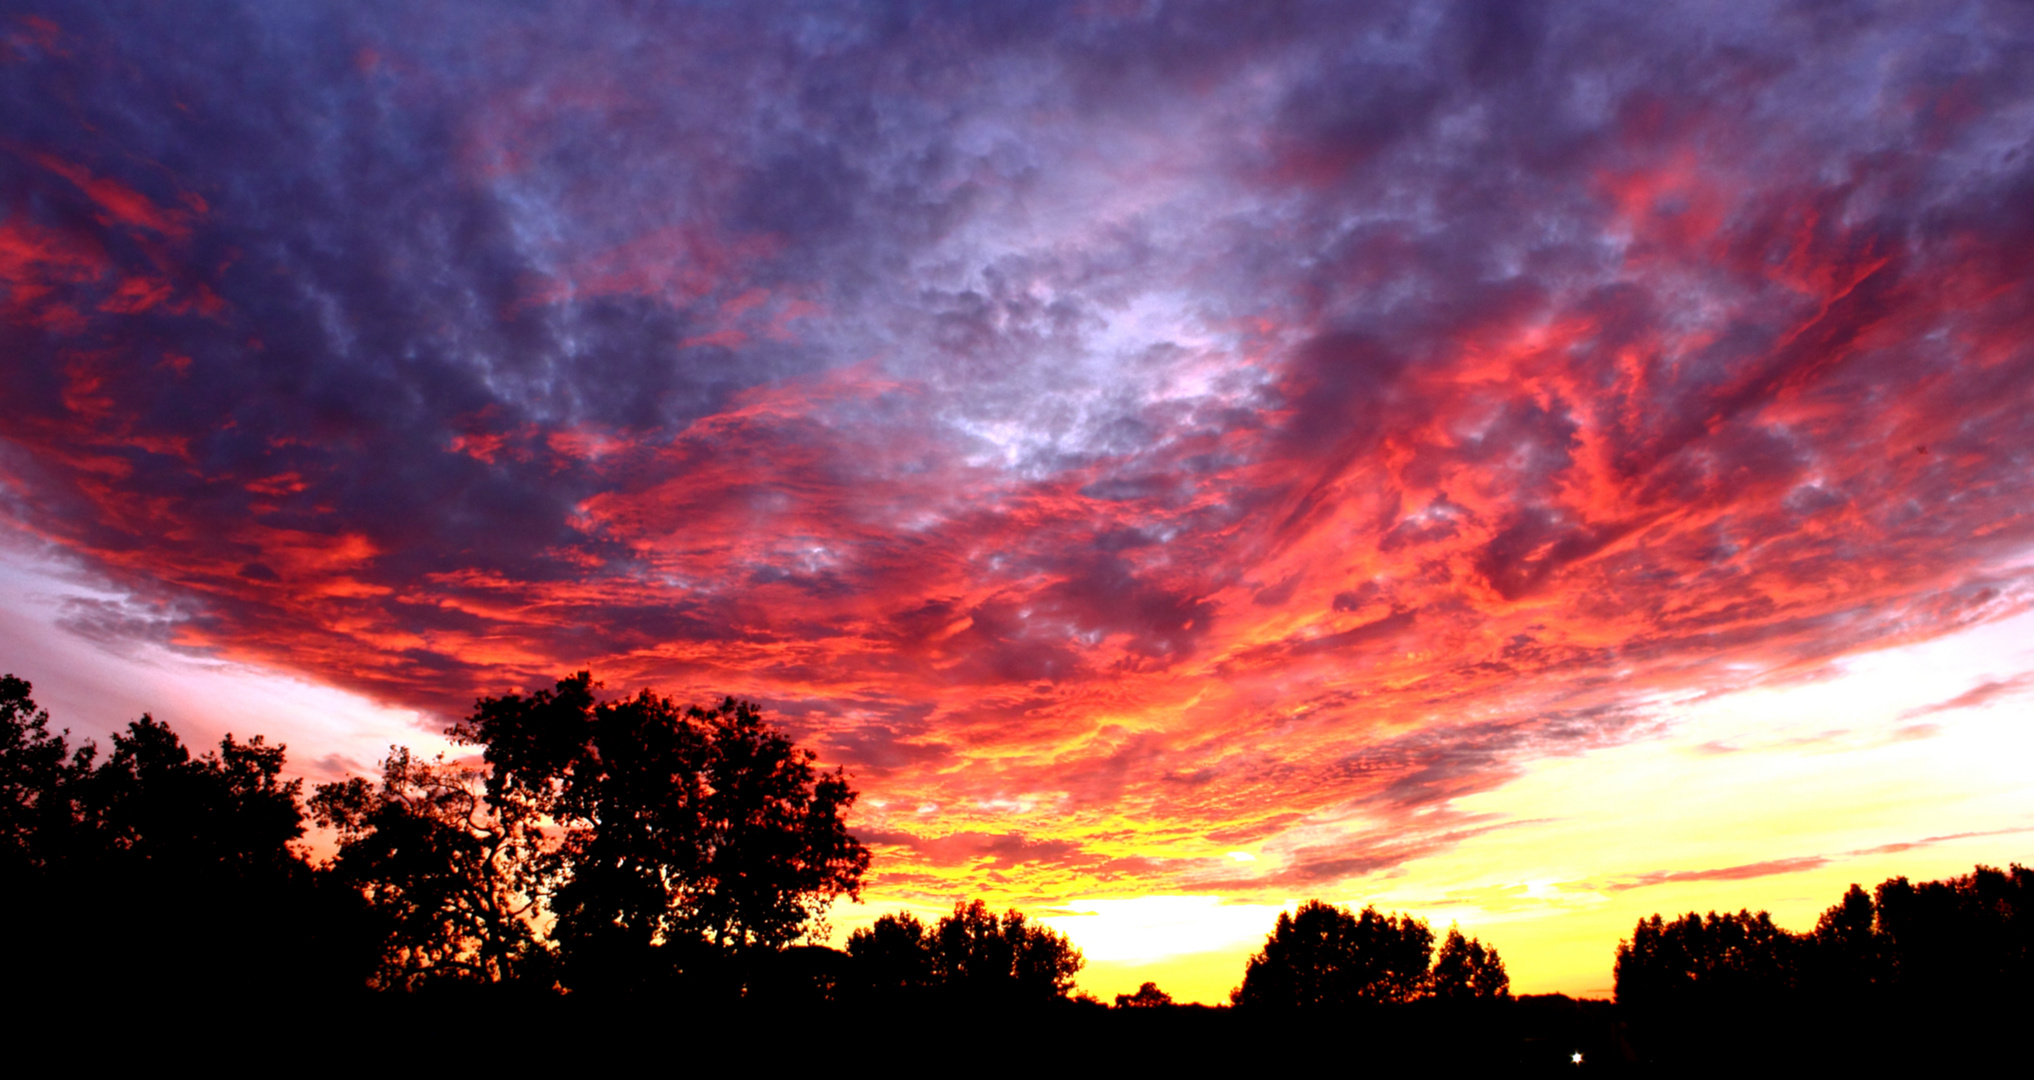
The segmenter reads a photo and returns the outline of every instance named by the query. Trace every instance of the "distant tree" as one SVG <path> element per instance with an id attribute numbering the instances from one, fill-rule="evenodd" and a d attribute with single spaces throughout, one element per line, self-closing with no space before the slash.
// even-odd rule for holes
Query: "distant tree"
<path id="1" fill-rule="evenodd" d="M 1979 864 L 1969 875 L 1912 885 L 1905 877 L 1889 879 L 1874 889 L 1875 929 L 1891 958 L 1889 982 L 1909 996 L 1968 998 L 2026 998 L 2034 994 L 2034 870 L 2015 864 L 2005 871 Z"/>
<path id="2" fill-rule="evenodd" d="M 1073 990 L 1074 980 L 1085 960 L 1064 935 L 1030 922 L 1024 913 L 1011 909 L 998 918 L 981 899 L 967 903 L 957 903 L 953 913 L 941 919 L 930 935 L 935 981 L 944 988 L 969 996 L 1040 1002 L 1064 997 Z"/>
<path id="3" fill-rule="evenodd" d="M 1434 961 L 1429 981 L 1431 995 L 1439 999 L 1452 1001 L 1509 998 L 1509 976 L 1496 949 L 1485 946 L 1476 938 L 1466 938 L 1452 925 Z"/>
<path id="4" fill-rule="evenodd" d="M 490 803 L 479 771 L 440 759 L 420 761 L 406 748 L 392 747 L 377 785 L 360 778 L 318 786 L 309 803 L 319 825 L 336 830 L 341 844 L 328 872 L 360 893 L 378 929 L 380 959 L 377 986 L 413 990 L 437 979 L 495 984 L 543 968 L 548 958 L 538 936 L 539 902 L 558 872 L 530 807 L 510 802 Z"/>
<path id="5" fill-rule="evenodd" d="M 1892 974 L 1889 938 L 1878 930 L 1875 901 L 1858 885 L 1853 883 L 1841 901 L 1823 912 L 1814 930 L 1808 935 L 1802 973 L 1803 982 L 1818 994 L 1855 998 L 1886 987 Z"/>
<path id="6" fill-rule="evenodd" d="M 850 936 L 847 946 L 854 983 L 879 998 L 914 995 L 935 990 L 942 1000 L 1014 1003 L 1042 1003 L 1066 998 L 1085 960 L 1064 935 L 1034 923 L 1014 908 L 998 917 L 983 901 L 957 903 L 953 911 L 930 929 L 909 913 L 887 915 Z"/>
<path id="7" fill-rule="evenodd" d="M 1772 922 L 1769 913 L 1741 911 L 1735 914 L 1710 912 L 1706 918 L 1693 912 L 1669 923 L 1657 915 L 1639 921 L 1631 939 L 1619 942 L 1614 969 L 1616 1001 L 1638 1009 L 1662 1009 L 1727 1002 L 1770 1003 L 1792 992 L 1797 986 L 1800 940 Z"/>
<path id="8" fill-rule="evenodd" d="M 1174 1000 L 1169 994 L 1158 988 L 1155 982 L 1146 981 L 1134 994 L 1118 994 L 1115 998 L 1115 1008 L 1164 1008 L 1174 1005 Z"/>
<path id="9" fill-rule="evenodd" d="M 907 911 L 879 917 L 871 926 L 854 930 L 846 945 L 858 991 L 880 997 L 914 996 L 927 990 L 936 984 L 933 936 L 921 921 Z"/>
<path id="10" fill-rule="evenodd" d="M 1368 906 L 1361 913 L 1311 900 L 1291 913 L 1281 913 L 1263 948 L 1248 961 L 1243 982 L 1231 995 L 1232 1002 L 1242 1008 L 1267 1010 L 1341 1008 L 1362 1004 L 1405 1002 L 1417 998 L 1424 990 L 1434 935 L 1424 921 L 1409 916 L 1383 915 Z"/>

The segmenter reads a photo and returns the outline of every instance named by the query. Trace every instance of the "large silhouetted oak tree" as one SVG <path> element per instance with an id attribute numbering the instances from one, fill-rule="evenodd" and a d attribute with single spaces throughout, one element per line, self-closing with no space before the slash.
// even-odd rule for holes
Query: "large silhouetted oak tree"
<path id="1" fill-rule="evenodd" d="M 729 976 L 730 989 L 740 993 L 744 953 L 780 950 L 810 931 L 836 897 L 857 895 L 870 854 L 845 828 L 845 814 L 856 798 L 843 772 L 817 772 L 813 754 L 764 721 L 756 705 L 728 698 L 712 709 L 681 705 L 647 690 L 617 701 L 598 702 L 590 674 L 581 671 L 548 690 L 483 699 L 451 735 L 481 750 L 485 769 L 453 776 L 437 765 L 419 772 L 404 752 L 393 754 L 379 792 L 360 781 L 321 787 L 312 804 L 345 833 L 337 867 L 353 866 L 362 893 L 391 914 L 390 962 L 403 971 L 443 970 L 496 980 L 537 959 L 530 928 L 547 917 L 558 978 L 574 989 L 640 990 L 682 975 Z M 416 838 L 406 844 L 379 840 L 397 827 Z M 548 837 L 534 824 L 546 819 L 555 826 Z"/>

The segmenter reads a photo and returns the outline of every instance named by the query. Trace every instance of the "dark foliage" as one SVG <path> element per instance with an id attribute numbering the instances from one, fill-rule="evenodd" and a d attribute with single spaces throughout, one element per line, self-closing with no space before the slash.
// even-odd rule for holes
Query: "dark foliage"
<path id="1" fill-rule="evenodd" d="M 1174 1007 L 1175 1003 L 1170 995 L 1157 987 L 1156 983 L 1147 981 L 1133 994 L 1117 994 L 1114 1005 L 1118 1008 L 1132 1008 L 1145 1009 Z"/>
<path id="2" fill-rule="evenodd" d="M 997 916 L 981 900 L 958 904 L 930 930 L 909 913 L 882 916 L 875 924 L 852 934 L 847 947 L 855 986 L 872 997 L 929 999 L 935 990 L 938 1000 L 1040 1005 L 1067 1000 L 1084 959 L 1063 934 L 1033 923 L 1015 909 Z"/>
<path id="3" fill-rule="evenodd" d="M 554 842 L 516 850 L 525 868 L 513 891 L 549 907 L 560 976 L 568 988 L 636 992 L 689 975 L 692 982 L 732 980 L 726 990 L 742 993 L 741 967 L 782 966 L 766 960 L 736 962 L 729 953 L 776 953 L 817 927 L 833 899 L 857 896 L 869 853 L 846 829 L 844 817 L 856 797 L 843 772 L 817 773 L 813 756 L 764 721 L 755 705 L 729 698 L 713 709 L 682 706 L 647 690 L 614 702 L 597 702 L 590 673 L 560 679 L 554 690 L 484 699 L 452 735 L 483 750 L 485 802 L 501 821 L 526 821 L 547 815 L 561 830 Z"/>
<path id="4" fill-rule="evenodd" d="M 1466 938 L 1452 925 L 1436 957 L 1429 978 L 1429 992 L 1433 997 L 1446 1001 L 1464 1001 L 1502 999 L 1510 997 L 1510 981 L 1497 950 L 1473 938 Z"/>
<path id="5" fill-rule="evenodd" d="M 1998 998 L 2006 993 L 2024 999 L 2034 995 L 2034 870 L 2015 864 L 2005 871 L 1978 865 L 1970 875 L 1913 885 L 1903 877 L 1884 881 L 1874 890 L 1874 931 L 1869 937 L 1855 930 L 1855 914 L 1844 938 L 1832 934 L 1828 943 L 1832 978 L 1839 972 L 1854 975 L 1847 988 L 1861 992 L 1869 983 L 1855 979 L 1859 971 L 1905 996 L 1947 994 L 1962 998 Z"/>
<path id="6" fill-rule="evenodd" d="M 1084 964 L 1083 957 L 1064 936 L 1044 926 L 1033 924 L 1021 913 L 1013 909 L 997 917 L 981 900 L 956 905 L 954 913 L 941 919 L 931 934 L 936 982 L 970 997 L 1007 997 L 1020 1000 L 1044 1000 L 1063 997 L 1071 992 L 1075 976 Z"/>
<path id="7" fill-rule="evenodd" d="M 601 704 L 583 672 L 535 695 L 485 699 L 454 735 L 481 749 L 481 763 L 421 759 L 394 747 L 379 777 L 319 786 L 308 811 L 340 836 L 339 853 L 322 867 L 306 861 L 301 783 L 283 778 L 284 747 L 229 737 L 195 757 L 168 727 L 145 715 L 111 738 L 110 753 L 52 730 L 24 680 L 0 678 L 0 916 L 11 930 L 0 947 L 12 991 L 65 1016 L 110 1008 L 162 1018 L 230 1007 L 238 1016 L 428 1017 L 464 1030 L 537 1015 L 611 1041 L 638 1036 L 676 1011 L 754 1038 L 794 1014 L 845 1039 L 905 1005 L 934 1024 L 933 1045 L 975 1053 L 975 1019 L 1021 1011 L 1050 1019 L 1054 1047 L 1129 1067 L 1208 1067 L 1225 1059 L 1205 1047 L 1280 1045 L 1301 1059 L 1362 1045 L 1369 1066 L 1571 1072 L 1580 1053 L 1594 1072 L 1658 1066 L 1919 1064 L 1958 1059 L 2020 1021 L 2034 991 L 2034 872 L 2020 865 L 1919 884 L 1891 878 L 1870 892 L 1855 884 L 1807 933 L 1788 933 L 1761 911 L 1643 919 L 1616 953 L 1617 1004 L 1542 995 L 1514 999 L 1498 952 L 1452 927 L 1439 947 L 1423 919 L 1311 902 L 1280 918 L 1226 1009 L 1178 1004 L 1151 982 L 1109 1008 L 1072 988 L 1084 960 L 1068 939 L 1018 913 L 965 902 L 931 926 L 898 912 L 852 934 L 844 951 L 797 943 L 838 895 L 854 895 L 869 856 L 843 826 L 855 793 L 740 701 L 689 709 L 649 693 Z"/>
<path id="8" fill-rule="evenodd" d="M 71 811 L 63 796 L 68 778 L 66 738 L 48 731 L 48 713 L 33 702 L 30 684 L 10 674 L 0 677 L 0 865 L 10 881 L 46 863 L 49 848 L 58 845 L 71 824 Z"/>
<path id="9" fill-rule="evenodd" d="M 1382 914 L 1368 906 L 1361 913 L 1311 900 L 1290 913 L 1281 913 L 1262 950 L 1248 961 L 1243 982 L 1231 995 L 1234 1005 L 1251 1010 L 1344 1010 L 1357 1006 L 1407 1003 L 1437 992 L 1452 999 L 1508 996 L 1509 981 L 1496 951 L 1453 930 L 1441 957 L 1442 966 L 1430 974 L 1434 937 L 1426 922 L 1408 915 Z"/>
<path id="10" fill-rule="evenodd" d="M 1797 938 L 1774 924 L 1768 914 L 1743 912 L 1702 917 L 1692 912 L 1674 921 L 1663 921 L 1659 915 L 1640 921 L 1630 941 L 1620 943 L 1615 966 L 1617 1000 L 1641 1008 L 1671 1009 L 1720 995 L 1735 1001 L 1770 1003 L 1795 990 L 1801 950 Z"/>
<path id="11" fill-rule="evenodd" d="M 1822 915 L 1813 931 L 1796 935 L 1774 925 L 1766 913 L 1686 915 L 1669 923 L 1657 915 L 1639 922 L 1632 938 L 1619 944 L 1616 968 L 1617 1001 L 1640 1010 L 1665 1011 L 1720 1002 L 1775 1001 L 1801 994 L 1855 1000 L 1921 995 L 1930 998 L 1990 998 L 2025 987 L 2034 971 L 2034 871 L 2016 864 L 2006 872 L 1980 865 L 1970 875 L 1916 885 L 1903 878 L 1888 879 L 1869 895 L 1857 884 Z"/>
<path id="12" fill-rule="evenodd" d="M 146 715 L 113 737 L 110 755 L 53 732 L 24 680 L 0 678 L 0 849 L 7 925 L 93 927 L 89 934 L 10 934 L 5 959 L 12 978 L 67 994 L 226 992 L 253 999 L 285 963 L 295 985 L 327 997 L 376 989 L 426 995 L 552 993 L 559 985 L 595 991 L 655 986 L 700 1000 L 833 1001 L 849 960 L 836 950 L 790 947 L 839 895 L 856 895 L 869 854 L 845 829 L 844 814 L 855 798 L 842 773 L 816 773 L 811 755 L 764 722 L 755 706 L 729 699 L 714 709 L 682 708 L 649 692 L 615 703 L 595 703 L 585 673 L 536 695 L 486 699 L 452 734 L 483 749 L 482 767 L 391 750 L 379 777 L 319 785 L 308 810 L 340 839 L 337 856 L 314 868 L 297 845 L 306 821 L 300 781 L 282 779 L 284 747 L 226 737 L 215 752 L 194 758 L 171 729 Z M 1020 946 L 1011 970 L 1035 981 L 1023 943 L 1040 933 L 1016 917 L 1005 937 Z"/>
<path id="13" fill-rule="evenodd" d="M 847 951 L 852 960 L 852 976 L 859 991 L 872 997 L 891 998 L 895 997 L 916 998 L 937 985 L 933 937 L 922 922 L 907 911 L 879 917 L 870 927 L 856 930 L 847 941 Z"/>
<path id="14" fill-rule="evenodd" d="M 319 825 L 337 830 L 341 847 L 327 870 L 331 878 L 360 895 L 379 944 L 375 986 L 412 990 L 438 977 L 482 984 L 535 976 L 549 966 L 535 923 L 537 899 L 555 878 L 555 860 L 548 857 L 529 808 L 512 803 L 502 806 L 487 800 L 478 771 L 439 760 L 420 762 L 405 748 L 392 748 L 378 785 L 359 778 L 320 786 L 309 803 Z"/>
<path id="15" fill-rule="evenodd" d="M 406 750 L 392 750 L 379 788 L 359 779 L 320 787 L 312 801 L 321 822 L 340 829 L 342 846 L 334 867 L 383 919 L 383 982 L 407 987 L 434 978 L 484 982 L 554 977 L 569 989 L 607 993 L 669 991 L 681 979 L 688 994 L 742 996 L 754 977 L 781 984 L 779 953 L 812 929 L 834 898 L 857 895 L 869 852 L 845 830 L 844 815 L 856 797 L 842 772 L 818 773 L 806 751 L 764 721 L 755 705 L 729 698 L 712 710 L 681 706 L 648 690 L 614 702 L 598 702 L 591 674 L 582 671 L 538 692 L 483 699 L 449 734 L 482 750 L 484 770 L 414 761 Z"/>
<path id="16" fill-rule="evenodd" d="M 1987 1030 L 2001 1010 L 2017 1014 L 2034 995 L 2034 871 L 2016 864 L 2006 871 L 1980 866 L 1969 875 L 1916 885 L 1903 878 L 1888 879 L 1869 894 L 1855 883 L 1809 933 L 1795 934 L 1775 926 L 1766 912 L 1643 919 L 1616 953 L 1616 995 L 1646 1056 L 1658 1061 L 1714 1061 L 1751 1053 L 1883 1064 L 1891 1060 L 1926 1060 L 1957 1053 L 1967 1034 Z"/>
<path id="17" fill-rule="evenodd" d="M 194 758 L 170 729 L 145 715 L 112 738 L 113 749 L 103 761 L 95 744 L 69 748 L 66 734 L 51 734 L 22 679 L 0 678 L 0 797 L 8 887 L 4 895 L 8 976 L 54 1000 L 145 1000 L 168 993 L 244 1001 L 284 974 L 309 992 L 349 986 L 365 975 L 360 910 L 346 891 L 327 887 L 293 845 L 304 831 L 299 782 L 280 779 L 285 748 L 226 736 L 215 751 Z"/>

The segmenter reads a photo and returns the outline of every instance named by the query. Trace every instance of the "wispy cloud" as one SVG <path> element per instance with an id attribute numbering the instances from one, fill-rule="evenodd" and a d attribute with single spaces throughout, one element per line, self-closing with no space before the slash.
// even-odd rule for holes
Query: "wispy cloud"
<path id="1" fill-rule="evenodd" d="M 2018 695 L 2034 687 L 2034 672 L 2024 672 L 2004 679 L 1988 680 L 1952 698 L 1939 702 L 1906 710 L 1901 715 L 1901 719 L 1914 719 L 1925 716 L 1988 704 L 1996 699 Z M 1913 725 L 1932 729 L 1933 725 Z"/>
<path id="2" fill-rule="evenodd" d="M 1620 892 L 1662 884 L 1711 881 L 1735 881 L 1790 874 L 1817 869 L 1829 863 L 1829 859 L 1817 855 L 1764 861 L 1721 868 L 1690 871 L 1655 871 L 1607 884 L 1603 888 L 1610 892 Z"/>

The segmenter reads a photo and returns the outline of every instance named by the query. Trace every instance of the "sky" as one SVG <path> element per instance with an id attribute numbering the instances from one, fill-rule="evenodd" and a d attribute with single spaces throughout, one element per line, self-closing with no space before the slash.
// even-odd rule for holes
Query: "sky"
<path id="1" fill-rule="evenodd" d="M 195 743 L 265 732 L 312 783 L 370 771 L 391 743 L 432 751 L 475 700 L 590 668 L 609 691 L 748 697 L 861 790 L 853 827 L 875 854 L 863 905 L 836 909 L 835 929 L 974 896 L 1039 915 L 1085 950 L 1084 988 L 1108 997 L 1150 977 L 1182 999 L 1222 1001 L 1280 908 L 1311 898 L 1409 911 L 1497 945 L 1519 991 L 1607 995 L 1616 940 L 1651 912 L 1752 907 L 1802 930 L 1850 884 L 2034 860 L 2034 470 L 2034 10 L 2018 3 L 377 3 L 21 3 L 0 20 L 0 657 L 81 738 L 152 711 Z"/>

